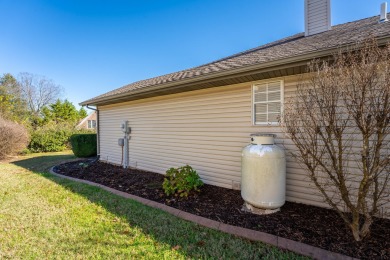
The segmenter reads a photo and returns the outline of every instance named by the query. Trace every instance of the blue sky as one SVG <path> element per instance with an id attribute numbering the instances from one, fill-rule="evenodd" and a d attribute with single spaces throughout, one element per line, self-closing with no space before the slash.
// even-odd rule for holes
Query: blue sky
<path id="1" fill-rule="evenodd" d="M 46 76 L 65 89 L 64 97 L 75 104 L 111 90 L 136 81 L 196 66 L 294 34 L 304 30 L 304 0 L 282 0 L 276 1 L 254 0 L 163 0 L 159 1 L 147 0 L 132 1 L 118 0 L 102 1 L 93 0 L 0 0 L 1 19 L 0 34 L 0 74 L 10 73 L 16 76 L 22 71 Z M 378 15 L 383 0 L 333 0 L 331 6 L 333 25 Z"/>

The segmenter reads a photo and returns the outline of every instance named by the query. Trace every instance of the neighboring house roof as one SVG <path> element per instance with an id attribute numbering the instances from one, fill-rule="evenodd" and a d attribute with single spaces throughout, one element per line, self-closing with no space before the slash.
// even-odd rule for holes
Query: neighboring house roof
<path id="1" fill-rule="evenodd" d="M 309 60 L 317 56 L 322 52 L 323 56 L 328 55 L 337 48 L 361 41 L 370 36 L 380 39 L 384 39 L 388 40 L 390 36 L 390 22 L 379 23 L 379 16 L 375 16 L 369 18 L 334 26 L 328 31 L 310 36 L 305 37 L 303 32 L 298 34 L 245 51 L 204 65 L 136 82 L 130 84 L 85 101 L 80 105 L 95 105 L 119 102 L 126 100 L 125 96 L 129 96 L 140 93 L 150 91 L 154 91 L 159 87 L 169 87 L 178 86 L 183 83 L 189 84 L 203 80 L 209 80 L 223 75 L 227 75 L 252 69 L 278 65 L 285 63 L 298 61 Z"/>
<path id="2" fill-rule="evenodd" d="M 96 111 L 92 111 L 94 112 L 88 115 L 80 121 L 78 125 L 74 128 L 78 129 L 82 127 L 87 121 L 87 120 L 91 120 L 91 118 L 94 120 L 96 120 L 95 113 L 96 115 Z"/>

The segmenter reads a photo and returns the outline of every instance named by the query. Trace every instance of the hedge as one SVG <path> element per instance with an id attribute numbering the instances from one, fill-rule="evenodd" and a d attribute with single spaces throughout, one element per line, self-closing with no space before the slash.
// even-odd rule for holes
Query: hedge
<path id="1" fill-rule="evenodd" d="M 76 157 L 87 157 L 96 156 L 97 152 L 97 135 L 95 134 L 75 134 L 70 137 L 70 141 L 72 149 L 73 152 Z"/>
<path id="2" fill-rule="evenodd" d="M 27 148 L 32 152 L 55 152 L 62 151 L 67 149 L 69 138 L 74 132 L 73 130 L 65 127 L 59 126 L 58 127 L 52 126 L 46 126 L 37 129 L 31 132 L 31 140 Z"/>

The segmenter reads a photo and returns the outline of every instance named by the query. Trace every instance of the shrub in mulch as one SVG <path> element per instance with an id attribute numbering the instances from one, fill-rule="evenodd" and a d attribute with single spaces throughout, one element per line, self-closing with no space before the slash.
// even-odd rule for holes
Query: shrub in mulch
<path id="1" fill-rule="evenodd" d="M 164 176 L 160 174 L 133 169 L 128 169 L 101 162 L 94 163 L 85 168 L 83 165 L 89 165 L 89 161 L 78 161 L 55 166 L 54 171 L 61 174 L 98 183 L 141 197 L 156 201 L 190 213 L 232 225 L 251 229 L 268 233 L 346 255 L 364 259 L 390 259 L 390 219 L 375 219 L 370 236 L 362 242 L 355 242 L 349 229 L 345 225 L 343 221 L 333 210 L 291 202 L 286 202 L 279 212 L 269 215 L 255 215 L 241 210 L 244 202 L 241 197 L 240 191 L 223 188 L 205 184 L 200 188 L 200 192 L 192 193 L 187 199 L 174 196 L 167 196 L 162 187 Z"/>
<path id="2" fill-rule="evenodd" d="M 165 176 L 164 181 L 162 185 L 164 191 L 166 195 L 173 195 L 183 197 L 187 197 L 194 191 L 200 191 L 199 187 L 203 185 L 203 183 L 200 178 L 196 171 L 191 166 L 188 165 L 176 168 L 171 168 L 167 170 Z"/>

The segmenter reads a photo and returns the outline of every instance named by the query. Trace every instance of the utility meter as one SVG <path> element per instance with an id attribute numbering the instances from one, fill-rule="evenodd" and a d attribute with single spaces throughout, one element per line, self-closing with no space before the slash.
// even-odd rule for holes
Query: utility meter
<path id="1" fill-rule="evenodd" d="M 123 121 L 121 124 L 121 129 L 123 133 L 131 134 L 129 133 L 131 133 L 131 129 L 128 125 L 128 121 Z"/>

